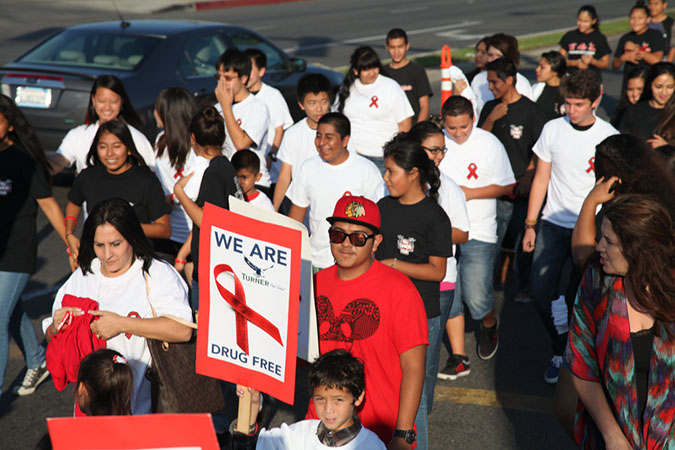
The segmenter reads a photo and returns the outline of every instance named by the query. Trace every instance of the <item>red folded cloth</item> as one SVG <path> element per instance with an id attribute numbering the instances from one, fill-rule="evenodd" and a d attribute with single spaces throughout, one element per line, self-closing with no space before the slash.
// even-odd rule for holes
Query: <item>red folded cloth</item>
<path id="1" fill-rule="evenodd" d="M 79 307 L 85 314 L 72 317 L 72 322 L 53 337 L 47 348 L 46 355 L 47 366 L 57 390 L 62 391 L 68 383 L 76 381 L 80 362 L 88 354 L 99 349 L 106 347 L 106 341 L 98 338 L 90 331 L 90 323 L 97 318 L 87 312 L 91 310 L 98 310 L 98 303 L 92 299 L 76 297 L 66 293 L 62 302 L 62 307 Z"/>

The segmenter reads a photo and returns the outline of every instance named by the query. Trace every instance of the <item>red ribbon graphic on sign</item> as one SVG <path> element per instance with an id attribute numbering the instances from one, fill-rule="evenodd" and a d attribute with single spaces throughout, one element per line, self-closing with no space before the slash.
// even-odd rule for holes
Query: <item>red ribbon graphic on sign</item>
<path id="1" fill-rule="evenodd" d="M 183 173 L 184 167 L 180 167 L 179 169 L 176 169 L 176 172 L 174 176 L 175 179 L 181 178 L 183 177 Z"/>
<path id="2" fill-rule="evenodd" d="M 589 166 L 589 167 L 586 171 L 586 173 L 591 173 L 589 172 L 594 171 L 594 157 L 592 157 L 588 160 Z"/>
<path id="3" fill-rule="evenodd" d="M 472 178 L 470 177 L 474 177 L 476 179 L 478 179 L 477 170 L 477 165 L 474 163 L 470 163 L 468 167 L 469 173 L 467 177 L 468 180 Z"/>
<path id="4" fill-rule="evenodd" d="M 376 106 L 374 107 L 379 108 L 378 103 L 377 105 L 378 97 L 376 96 L 372 96 L 371 99 L 371 104 L 368 106 L 371 107 Z"/>
<path id="5" fill-rule="evenodd" d="M 238 277 L 230 266 L 225 264 L 219 264 L 214 269 L 214 275 L 217 289 L 223 298 L 235 311 L 236 325 L 237 345 L 242 349 L 244 353 L 249 354 L 248 339 L 248 322 L 250 322 L 258 327 L 283 346 L 279 330 L 269 321 L 246 305 L 246 301 L 244 289 Z M 224 272 L 229 272 L 234 276 L 235 291 L 234 295 L 226 289 L 218 282 L 217 277 Z"/>
<path id="6" fill-rule="evenodd" d="M 141 318 L 141 317 L 137 312 L 133 311 L 129 313 L 127 317 Z M 129 340 L 132 336 L 132 333 L 125 333 L 125 337 Z"/>

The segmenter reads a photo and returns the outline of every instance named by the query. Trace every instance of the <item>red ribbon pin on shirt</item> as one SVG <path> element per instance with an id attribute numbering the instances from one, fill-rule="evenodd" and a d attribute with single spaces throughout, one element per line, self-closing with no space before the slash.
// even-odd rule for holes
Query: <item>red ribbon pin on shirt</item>
<path id="1" fill-rule="evenodd" d="M 478 179 L 477 170 L 477 165 L 474 163 L 470 163 L 468 167 L 469 173 L 467 176 L 468 181 L 472 177 L 474 177 L 476 179 Z"/>
<path id="2" fill-rule="evenodd" d="M 217 289 L 222 297 L 235 311 L 237 343 L 244 353 L 249 354 L 248 337 L 248 321 L 261 329 L 281 345 L 283 345 L 278 328 L 260 314 L 256 312 L 246 305 L 245 293 L 241 282 L 230 266 L 225 264 L 219 264 L 214 269 L 214 275 Z M 234 276 L 235 291 L 234 295 L 226 289 L 218 282 L 217 277 L 224 272 L 229 272 Z"/>
<path id="3" fill-rule="evenodd" d="M 371 99 L 371 104 L 368 106 L 371 107 L 376 106 L 374 107 L 379 108 L 378 103 L 377 105 L 378 97 L 376 96 L 372 96 Z"/>
<path id="4" fill-rule="evenodd" d="M 175 179 L 182 178 L 183 176 L 184 167 L 177 168 L 174 176 Z"/>
<path id="5" fill-rule="evenodd" d="M 591 157 L 588 161 L 589 165 L 588 170 L 587 168 L 586 173 L 590 173 L 592 170 L 594 173 L 594 157 Z"/>

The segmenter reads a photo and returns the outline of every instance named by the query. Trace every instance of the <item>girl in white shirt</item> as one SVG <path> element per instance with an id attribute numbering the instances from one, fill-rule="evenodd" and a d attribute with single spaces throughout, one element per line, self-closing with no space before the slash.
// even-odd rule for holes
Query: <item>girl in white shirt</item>
<path id="1" fill-rule="evenodd" d="M 410 129 L 414 112 L 403 90 L 397 82 L 380 74 L 382 65 L 377 54 L 371 47 L 363 46 L 356 49 L 350 58 L 351 66 L 340 88 L 336 111 L 343 113 L 351 122 L 351 143 L 357 152 L 371 160 L 384 172 L 383 145 L 398 132 L 406 132 Z"/>
<path id="2" fill-rule="evenodd" d="M 119 117 L 123 119 L 129 127 L 137 149 L 143 158 L 147 166 L 154 170 L 155 162 L 154 152 L 150 143 L 142 132 L 137 129 L 141 127 L 141 120 L 132 105 L 121 80 L 113 75 L 104 75 L 98 77 L 94 82 L 91 90 L 85 123 L 68 131 L 57 151 L 50 159 L 52 175 L 58 173 L 75 162 L 78 174 L 87 167 L 87 154 L 100 124 Z"/>
<path id="3" fill-rule="evenodd" d="M 98 310 L 88 312 L 99 318 L 90 324 L 91 332 L 100 339 L 106 340 L 106 347 L 117 351 L 125 357 L 133 371 L 134 385 L 131 408 L 133 414 L 148 414 L 151 410 L 150 381 L 144 376 L 151 359 L 145 338 L 171 342 L 186 342 L 192 337 L 192 329 L 161 315 L 172 315 L 192 322 L 192 317 L 187 296 L 187 287 L 178 273 L 168 264 L 156 258 L 151 246 L 144 233 L 134 211 L 126 201 L 119 199 L 111 199 L 101 202 L 94 207 L 84 225 L 78 261 L 79 267 L 57 293 L 52 311 L 52 316 L 44 320 L 43 327 L 48 341 L 59 332 L 57 327 L 64 319 L 69 310 L 73 315 L 81 315 L 85 312 L 78 308 L 61 306 L 65 295 L 92 299 L 98 302 Z M 157 318 L 153 316 L 152 307 L 156 312 Z"/>

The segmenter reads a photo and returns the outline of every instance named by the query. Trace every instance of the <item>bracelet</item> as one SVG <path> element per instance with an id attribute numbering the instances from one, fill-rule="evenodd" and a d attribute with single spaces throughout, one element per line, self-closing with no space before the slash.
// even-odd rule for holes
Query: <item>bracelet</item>
<path id="1" fill-rule="evenodd" d="M 390 267 L 393 268 L 395 267 L 397 261 L 397 257 L 396 259 L 395 257 Z"/>
<path id="2" fill-rule="evenodd" d="M 71 216 L 67 216 L 66 218 L 65 216 L 64 223 L 68 220 L 70 219 L 71 220 L 75 223 L 75 226 L 77 226 L 77 219 L 75 217 Z"/>
<path id="3" fill-rule="evenodd" d="M 186 265 L 187 263 L 187 261 L 180 260 L 177 258 L 175 258 L 175 263 L 177 264 L 181 264 Z"/>
<path id="4" fill-rule="evenodd" d="M 170 195 L 170 204 L 173 205 L 175 204 L 175 195 L 176 194 L 172 193 Z"/>
<path id="5" fill-rule="evenodd" d="M 531 225 L 533 226 L 537 224 L 537 219 L 525 219 L 525 224 L 527 225 Z"/>
<path id="6" fill-rule="evenodd" d="M 534 230 L 535 229 L 535 225 L 529 224 L 526 223 L 524 228 L 526 229 L 524 230 L 530 229 Z"/>
<path id="7" fill-rule="evenodd" d="M 67 238 L 68 236 L 73 235 L 75 234 L 72 232 L 69 233 L 66 233 L 65 237 Z"/>
<path id="8" fill-rule="evenodd" d="M 68 256 L 72 256 L 71 250 L 69 246 L 66 250 L 66 251 L 68 255 Z"/>

